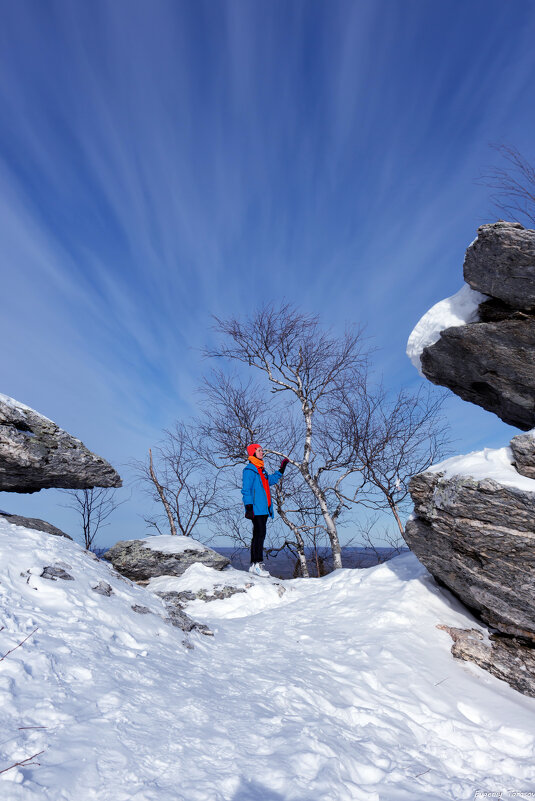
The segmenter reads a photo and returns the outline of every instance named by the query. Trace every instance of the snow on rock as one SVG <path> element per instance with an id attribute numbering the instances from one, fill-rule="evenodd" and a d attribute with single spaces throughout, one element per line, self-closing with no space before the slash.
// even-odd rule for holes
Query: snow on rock
<path id="1" fill-rule="evenodd" d="M 411 553 L 369 570 L 340 570 L 323 578 L 280 582 L 288 591 L 275 597 L 272 580 L 256 581 L 253 588 L 266 599 L 259 612 L 246 593 L 205 605 L 218 618 L 214 639 L 192 634 L 193 650 L 183 648 L 181 633 L 161 621 L 162 602 L 152 593 L 124 579 L 70 541 L 1 522 L 0 531 L 0 656 L 15 648 L 0 664 L 0 707 L 3 713 L 0 770 L 42 751 L 35 762 L 0 773 L 0 798 L 10 801 L 274 801 L 468 801 L 476 793 L 517 792 L 533 788 L 535 756 L 535 700 L 522 696 L 478 667 L 453 661 L 448 633 L 436 629 L 437 623 L 463 628 L 478 626 L 464 608 L 439 587 Z M 64 568 L 75 580 L 44 580 L 40 574 L 47 565 Z M 247 615 L 228 617 L 223 606 L 244 599 Z M 105 581 L 114 592 L 103 596 L 92 589 Z M 196 570 L 184 582 L 206 579 Z"/>
<path id="2" fill-rule="evenodd" d="M 117 570 L 128 578 L 140 582 L 147 582 L 153 577 L 182 575 L 190 565 L 201 562 L 210 567 L 221 570 L 229 564 L 229 559 L 190 537 L 171 535 L 162 535 L 143 539 L 126 540 L 117 542 L 103 555 L 104 559 L 111 562 Z"/>
<path id="3" fill-rule="evenodd" d="M 22 412 L 30 412 L 41 417 L 45 420 L 54 425 L 53 421 L 43 415 L 30 407 L 13 398 L 2 393 L 0 393 L 0 402 L 12 408 Z"/>
<path id="4" fill-rule="evenodd" d="M 194 619 L 208 623 L 221 618 L 233 618 L 246 617 L 293 600 L 292 594 L 300 582 L 285 581 L 275 578 L 261 578 L 244 571 L 227 566 L 222 572 L 201 564 L 195 564 L 190 566 L 181 577 L 163 576 L 151 579 L 146 588 L 156 593 L 189 593 L 206 595 L 210 597 L 209 603 L 202 599 L 193 599 L 184 603 L 184 607 Z M 237 593 L 232 597 L 217 599 L 217 591 L 227 588 L 235 589 Z"/>
<path id="5" fill-rule="evenodd" d="M 163 576 L 152 578 L 146 588 L 154 592 L 178 592 L 189 591 L 196 592 L 202 589 L 211 590 L 222 584 L 243 587 L 250 583 L 253 577 L 247 573 L 229 566 L 222 571 L 215 570 L 201 563 L 195 563 L 188 568 L 183 575 L 178 577 L 172 576 Z"/>
<path id="6" fill-rule="evenodd" d="M 160 553 L 171 554 L 176 554 L 183 553 L 187 550 L 192 551 L 206 551 L 208 547 L 188 536 L 170 535 L 159 535 L 161 536 L 150 537 L 143 541 L 143 547 Z"/>
<path id="7" fill-rule="evenodd" d="M 478 320 L 478 305 L 489 298 L 485 295 L 472 289 L 466 282 L 456 294 L 437 303 L 419 320 L 408 339 L 406 352 L 411 361 L 423 377 L 420 360 L 424 348 L 431 346 L 439 340 L 441 331 L 447 328 L 461 326 Z"/>
<path id="8" fill-rule="evenodd" d="M 517 488 L 524 491 L 535 492 L 535 479 L 529 478 L 518 473 L 513 464 L 513 454 L 510 447 L 504 447 L 497 449 L 487 448 L 464 455 L 454 456 L 432 466 L 426 472 L 443 474 L 446 479 L 456 476 L 464 476 L 479 481 L 486 479 L 491 479 L 504 486 Z"/>

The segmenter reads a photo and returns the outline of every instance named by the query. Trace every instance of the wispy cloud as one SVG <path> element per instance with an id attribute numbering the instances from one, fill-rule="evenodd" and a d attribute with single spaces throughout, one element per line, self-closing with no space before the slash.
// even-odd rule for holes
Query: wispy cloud
<path id="1" fill-rule="evenodd" d="M 485 190 L 474 183 L 493 141 L 508 141 L 529 152 L 535 114 L 533 102 L 535 11 L 530 3 L 483 2 L 284 2 L 277 0 L 214 2 L 51 2 L 22 1 L 2 6 L 0 93 L 0 240 L 4 305 L 0 327 L 10 346 L 3 356 L 3 391 L 38 407 L 115 460 L 138 454 L 175 417 L 195 412 L 194 387 L 203 368 L 198 351 L 209 337 L 210 315 L 246 314 L 263 300 L 286 298 L 322 314 L 327 325 L 368 319 L 370 332 L 384 349 L 378 364 L 395 381 L 417 381 L 403 355 L 407 332 L 421 313 L 460 284 L 463 251 L 488 213 Z"/>

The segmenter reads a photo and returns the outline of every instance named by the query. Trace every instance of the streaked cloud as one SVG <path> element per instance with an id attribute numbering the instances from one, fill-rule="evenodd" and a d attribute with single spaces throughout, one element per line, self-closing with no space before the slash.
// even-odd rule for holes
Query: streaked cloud
<path id="1" fill-rule="evenodd" d="M 535 10 L 530 3 L 475 2 L 285 2 L 274 0 L 212 2 L 99 0 L 91 3 L 21 1 L 2 4 L 0 32 L 0 241 L 4 306 L 0 324 L 4 343 L 2 390 L 39 409 L 108 457 L 122 462 L 145 451 L 163 426 L 196 410 L 194 390 L 203 367 L 198 351 L 209 338 L 210 315 L 243 314 L 267 299 L 286 299 L 322 315 L 328 326 L 363 320 L 382 349 L 377 362 L 393 382 L 418 382 L 403 352 L 411 326 L 430 305 L 459 288 L 464 250 L 491 209 L 485 189 L 475 183 L 493 141 L 514 143 L 529 156 L 535 112 L 533 103 Z"/>

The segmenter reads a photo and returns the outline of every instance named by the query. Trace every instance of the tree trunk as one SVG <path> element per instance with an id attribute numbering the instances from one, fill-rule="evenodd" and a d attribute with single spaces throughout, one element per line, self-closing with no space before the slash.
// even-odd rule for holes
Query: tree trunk
<path id="1" fill-rule="evenodd" d="M 297 545 L 298 556 L 301 568 L 301 573 L 304 578 L 309 578 L 309 574 L 308 567 L 306 560 L 306 555 L 304 549 L 304 544 L 301 537 Z"/>
<path id="2" fill-rule="evenodd" d="M 343 567 L 342 563 L 341 548 L 337 532 L 336 525 L 330 513 L 323 493 L 306 468 L 300 472 L 319 503 L 328 536 L 330 542 L 333 559 L 333 569 L 335 570 Z"/>
<path id="3" fill-rule="evenodd" d="M 398 513 L 396 505 L 391 497 L 388 497 L 388 502 L 396 521 L 402 537 L 404 536 L 404 528 Z"/>
<path id="4" fill-rule="evenodd" d="M 163 488 L 157 479 L 153 466 L 152 452 L 149 448 L 150 464 L 150 473 L 152 480 L 156 487 L 167 514 L 172 535 L 176 535 L 176 529 L 170 505 L 165 496 Z"/>
<path id="5" fill-rule="evenodd" d="M 280 503 L 277 503 L 277 510 L 279 515 L 285 524 L 289 527 L 296 539 L 296 548 L 298 553 L 298 557 L 301 568 L 301 573 L 303 577 L 310 578 L 309 574 L 304 547 L 304 540 L 298 527 L 297 527 L 290 521 L 282 508 Z"/>

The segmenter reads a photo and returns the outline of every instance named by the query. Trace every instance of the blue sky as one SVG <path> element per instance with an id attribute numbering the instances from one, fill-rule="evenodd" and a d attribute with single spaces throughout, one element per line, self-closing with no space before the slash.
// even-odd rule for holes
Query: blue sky
<path id="1" fill-rule="evenodd" d="M 142 457 L 167 425 L 196 412 L 195 388 L 206 367 L 199 350 L 210 341 L 211 316 L 246 315 L 264 301 L 289 300 L 340 332 L 346 322 L 363 322 L 378 348 L 377 366 L 391 387 L 421 382 L 404 353 L 407 337 L 422 312 L 461 286 L 463 254 L 480 224 L 496 219 L 487 188 L 476 182 L 484 168 L 498 160 L 489 143 L 509 143 L 534 160 L 535 5 L 529 0 L 435 0 L 291 1 L 263 0 L 109 0 L 105 2 L 0 0 L 0 211 L 2 391 L 40 411 L 111 461 L 129 482 L 128 460 Z M 447 407 L 461 451 L 504 444 L 512 430 L 482 410 L 452 398 Z M 58 493 L 52 490 L 29 496 L 0 493 L 0 509 L 44 518 L 67 529 L 73 525 Z M 136 489 L 101 540 L 143 536 L 143 501 Z"/>

